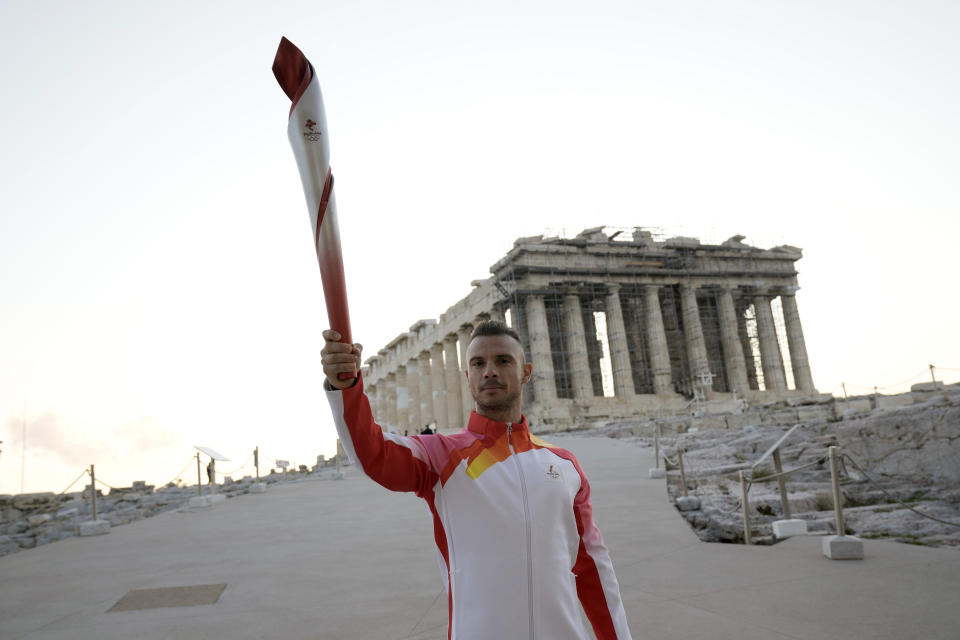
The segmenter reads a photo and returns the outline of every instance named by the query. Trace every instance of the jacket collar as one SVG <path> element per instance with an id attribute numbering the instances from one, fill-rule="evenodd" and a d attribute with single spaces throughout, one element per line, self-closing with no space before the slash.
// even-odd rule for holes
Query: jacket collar
<path id="1" fill-rule="evenodd" d="M 486 436 L 496 438 L 505 432 L 507 427 L 507 423 L 496 421 L 472 411 L 468 423 L 468 429 L 473 432 Z M 521 420 L 511 424 L 512 431 L 529 431 L 527 420 L 525 416 L 521 414 Z"/>

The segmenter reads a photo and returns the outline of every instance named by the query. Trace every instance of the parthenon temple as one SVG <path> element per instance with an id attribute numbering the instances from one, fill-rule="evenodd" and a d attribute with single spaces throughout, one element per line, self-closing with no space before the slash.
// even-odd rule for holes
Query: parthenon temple
<path id="1" fill-rule="evenodd" d="M 704 244 L 690 237 L 659 238 L 648 229 L 595 227 L 570 238 L 536 236 L 517 239 L 512 249 L 490 268 L 491 277 L 471 282 L 473 290 L 435 319 L 418 320 L 366 361 L 362 374 L 377 422 L 391 431 L 417 432 L 430 423 L 441 432 L 459 431 L 465 424 L 474 403 L 463 375 L 467 344 L 474 325 L 489 318 L 504 321 L 519 332 L 526 356 L 533 365 L 533 378 L 524 388 L 524 411 L 536 431 L 564 430 L 597 420 L 689 410 L 693 407 L 729 407 L 816 396 L 796 300 L 798 248 L 785 245 L 763 250 L 743 243 L 744 236 L 735 236 L 719 244 Z"/>

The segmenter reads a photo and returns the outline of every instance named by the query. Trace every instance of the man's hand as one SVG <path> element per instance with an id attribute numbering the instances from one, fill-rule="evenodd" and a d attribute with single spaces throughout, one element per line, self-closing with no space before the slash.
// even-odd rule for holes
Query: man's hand
<path id="1" fill-rule="evenodd" d="M 361 359 L 362 345 L 357 342 L 351 345 L 341 342 L 342 336 L 336 330 L 325 330 L 322 334 L 325 341 L 325 345 L 321 352 L 322 367 L 330 386 L 336 389 L 343 389 L 353 386 L 356 382 L 356 375 L 359 371 L 361 366 Z M 344 379 L 340 379 L 339 374 L 348 373 L 353 375 Z"/>

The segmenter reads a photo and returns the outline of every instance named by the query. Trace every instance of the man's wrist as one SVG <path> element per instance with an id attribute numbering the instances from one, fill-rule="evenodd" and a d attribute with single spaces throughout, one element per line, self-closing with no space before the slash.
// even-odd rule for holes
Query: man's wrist
<path id="1" fill-rule="evenodd" d="M 354 377 L 350 385 L 346 387 L 342 388 L 338 388 L 333 386 L 328 378 L 324 378 L 323 386 L 326 391 L 343 391 L 347 389 L 351 388 L 357 384 L 359 377 Z"/>

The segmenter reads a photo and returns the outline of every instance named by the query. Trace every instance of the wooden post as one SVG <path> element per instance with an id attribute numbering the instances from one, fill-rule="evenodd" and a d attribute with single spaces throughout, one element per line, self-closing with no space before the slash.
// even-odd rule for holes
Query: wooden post
<path id="1" fill-rule="evenodd" d="M 839 474 L 837 456 L 837 447 L 832 445 L 829 449 L 829 460 L 831 473 L 833 496 L 835 511 L 835 519 L 837 531 L 837 535 L 841 536 L 845 535 L 845 526 L 842 509 L 843 504 L 839 481 Z"/>
<path id="2" fill-rule="evenodd" d="M 196 455 L 197 465 L 198 489 L 198 495 L 202 496 L 202 484 L 201 471 L 200 454 L 199 451 Z"/>
<path id="3" fill-rule="evenodd" d="M 95 468 L 93 464 L 90 465 L 91 487 L 92 511 L 92 520 L 97 521 L 97 502 L 96 500 L 97 496 L 96 491 Z"/>
<path id="4" fill-rule="evenodd" d="M 743 523 L 745 544 L 750 545 L 752 544 L 752 538 L 750 524 L 748 493 L 748 489 L 745 478 L 745 472 L 741 470 L 738 472 L 741 486 L 743 513 Z"/>
<path id="5" fill-rule="evenodd" d="M 685 498 L 688 495 L 687 490 L 687 486 L 684 467 L 683 460 L 683 450 L 680 447 L 677 454 L 681 480 L 682 494 Z"/>
<path id="6" fill-rule="evenodd" d="M 778 483 L 782 509 L 784 519 L 791 520 L 791 514 L 786 487 L 786 476 L 780 475 L 777 479 Z M 773 458 L 775 469 L 777 474 L 783 474 L 783 469 L 781 460 L 779 447 L 773 451 Z"/>
<path id="7" fill-rule="evenodd" d="M 655 468 L 659 470 L 660 449 L 659 445 L 660 431 L 660 424 L 657 422 L 655 430 Z"/>

